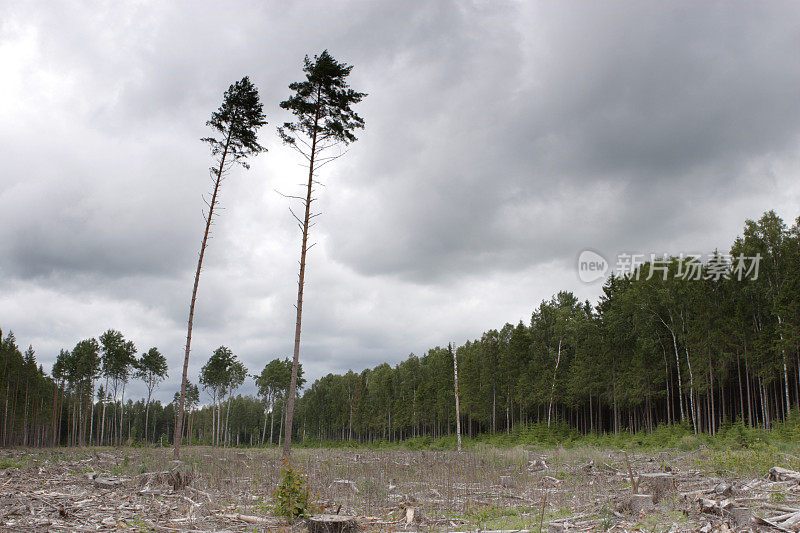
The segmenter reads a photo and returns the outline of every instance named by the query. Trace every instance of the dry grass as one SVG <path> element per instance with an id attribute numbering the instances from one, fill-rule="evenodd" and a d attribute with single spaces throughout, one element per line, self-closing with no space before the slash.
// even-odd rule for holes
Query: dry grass
<path id="1" fill-rule="evenodd" d="M 567 519 L 581 531 L 637 529 L 644 531 L 667 531 L 676 524 L 687 529 L 714 520 L 694 510 L 695 492 L 709 491 L 723 478 L 740 486 L 753 480 L 722 475 L 710 469 L 700 472 L 697 466 L 707 459 L 699 452 L 668 451 L 630 454 L 635 473 L 671 471 L 675 476 L 679 491 L 662 500 L 653 512 L 632 517 L 622 505 L 631 488 L 623 455 L 613 450 L 588 447 L 536 449 L 519 447 L 506 449 L 481 446 L 462 452 L 436 451 L 295 449 L 294 464 L 306 472 L 318 506 L 328 512 L 360 516 L 365 528 L 372 531 L 425 530 L 534 529 L 553 520 Z M 224 530 L 229 531 L 277 530 L 282 525 L 271 513 L 272 494 L 282 466 L 278 449 L 220 449 L 197 447 L 185 450 L 183 463 L 178 465 L 171 460 L 171 450 L 165 448 L 89 449 L 5 452 L 0 459 L 0 529 L 25 531 L 38 530 L 63 531 L 126 528 L 144 531 Z M 186 489 L 172 490 L 162 478 L 143 475 L 177 469 L 192 476 Z M 99 490 L 91 479 L 92 474 L 119 480 L 119 487 Z M 423 521 L 406 526 L 406 508 L 413 507 Z M 764 500 L 778 498 L 770 488 Z M 793 503 L 781 493 L 782 503 Z"/>

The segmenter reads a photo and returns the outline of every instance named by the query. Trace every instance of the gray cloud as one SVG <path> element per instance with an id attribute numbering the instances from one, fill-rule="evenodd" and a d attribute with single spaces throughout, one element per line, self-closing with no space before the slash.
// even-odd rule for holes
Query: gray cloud
<path id="1" fill-rule="evenodd" d="M 450 341 L 462 342 L 504 322 L 526 319 L 538 301 L 565 287 L 585 299 L 597 296 L 599 287 L 578 284 L 572 265 L 585 246 L 610 254 L 623 250 L 670 252 L 727 247 L 746 219 L 772 207 L 793 220 L 800 195 L 793 178 L 800 166 L 800 116 L 795 109 L 800 85 L 798 6 L 790 2 L 755 5 L 631 3 L 476 3 L 421 2 L 279 3 L 244 2 L 223 6 L 209 2 L 51 5 L 21 2 L 9 8 L 0 30 L 0 59 L 6 66 L 0 88 L 0 142 L 6 156 L 0 182 L 0 326 L 36 348 L 48 368 L 58 350 L 114 326 L 144 349 L 156 344 L 168 355 L 172 378 L 160 397 L 171 398 L 182 355 L 189 295 L 202 230 L 201 197 L 208 191 L 208 149 L 197 139 L 208 134 L 204 124 L 229 84 L 247 73 L 258 84 L 270 123 L 260 138 L 270 151 L 225 181 L 220 212 L 201 280 L 190 374 L 194 378 L 213 347 L 228 344 L 255 373 L 271 358 L 291 354 L 299 242 L 285 200 L 273 191 L 293 192 L 304 176 L 298 160 L 275 137 L 273 127 L 287 118 L 277 105 L 301 73 L 302 56 L 326 49 L 354 66 L 351 85 L 370 94 L 358 108 L 368 125 L 345 157 L 325 169 L 309 270 L 302 358 L 310 377 L 395 360 Z"/>
<path id="2" fill-rule="evenodd" d="M 519 269 L 526 264 L 561 257 L 588 241 L 609 247 L 626 243 L 608 238 L 642 232 L 636 240 L 665 237 L 642 221 L 665 210 L 684 214 L 697 199 L 725 186 L 729 197 L 750 195 L 763 181 L 742 170 L 766 153 L 782 158 L 796 152 L 800 118 L 795 108 L 800 79 L 796 50 L 800 36 L 791 22 L 798 9 L 790 4 L 734 12 L 719 4 L 677 7 L 666 4 L 574 4 L 540 5 L 506 23 L 489 45 L 479 46 L 484 55 L 465 52 L 440 68 L 470 73 L 470 80 L 454 89 L 442 82 L 436 92 L 425 82 L 405 98 L 409 101 L 437 101 L 439 107 L 400 105 L 394 116 L 380 115 L 386 130 L 400 130 L 390 145 L 377 136 L 368 150 L 359 153 L 367 182 L 351 180 L 374 222 L 357 233 L 362 213 L 341 207 L 343 222 L 351 231 L 339 233 L 335 257 L 367 274 L 391 273 L 419 280 L 493 268 Z M 702 215 L 682 217 L 684 232 L 704 220 Z M 468 41 L 473 35 L 468 28 L 455 28 L 456 37 Z M 404 131 L 423 137 L 425 142 L 405 142 Z M 392 94 L 387 85 L 373 101 Z M 492 50 L 499 44 L 505 55 Z"/>

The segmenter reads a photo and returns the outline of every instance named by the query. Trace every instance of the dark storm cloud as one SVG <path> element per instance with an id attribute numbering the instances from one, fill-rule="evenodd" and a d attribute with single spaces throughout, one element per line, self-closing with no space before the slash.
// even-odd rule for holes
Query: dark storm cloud
<path id="1" fill-rule="evenodd" d="M 114 326 L 145 348 L 159 345 L 172 369 L 180 368 L 191 280 L 202 229 L 201 196 L 208 192 L 209 149 L 198 140 L 209 133 L 204 124 L 229 84 L 247 73 L 259 87 L 269 122 L 260 138 L 270 151 L 253 162 L 252 170 L 233 172 L 222 188 L 222 205 L 201 278 L 190 372 L 193 380 L 211 350 L 225 343 L 256 373 L 268 359 L 291 354 L 299 240 L 285 202 L 273 189 L 293 194 L 304 173 L 296 157 L 277 142 L 273 128 L 288 118 L 277 105 L 301 74 L 302 56 L 325 50 L 354 66 L 350 82 L 370 95 L 357 108 L 368 124 L 346 156 L 321 172 L 320 210 L 309 267 L 302 359 L 310 377 L 391 361 L 448 341 L 462 342 L 506 321 L 526 320 L 539 300 L 564 287 L 591 298 L 598 288 L 576 285 L 572 262 L 582 248 L 667 252 L 728 246 L 743 220 L 769 208 L 796 210 L 800 79 L 798 6 L 790 2 L 750 5 L 637 3 L 364 2 L 296 3 L 18 3 L 8 8 L 0 30 L 0 142 L 5 154 L 0 180 L 0 326 L 35 346 L 47 368 L 59 349 Z M 161 398 L 170 400 L 178 372 L 174 370 Z"/>
<path id="2" fill-rule="evenodd" d="M 800 87 L 800 35 L 795 24 L 797 5 L 751 6 L 738 11 L 721 4 L 558 4 L 541 4 L 512 26 L 508 18 L 476 37 L 480 43 L 495 30 L 492 40 L 504 53 L 478 46 L 481 55 L 468 46 L 475 35 L 468 26 L 455 28 L 451 40 L 463 39 L 465 53 L 438 64 L 444 70 L 468 73 L 468 79 L 448 84 L 432 77 L 406 95 L 402 105 L 373 119 L 372 128 L 398 131 L 390 144 L 373 137 L 370 149 L 359 153 L 363 181 L 350 180 L 354 188 L 367 187 L 368 193 L 354 192 L 374 220 L 365 231 L 355 231 L 362 213 L 347 210 L 341 221 L 350 231 L 338 233 L 334 257 L 367 274 L 389 273 L 420 280 L 437 280 L 457 272 L 478 272 L 488 268 L 514 268 L 563 256 L 599 239 L 598 228 L 612 234 L 641 231 L 643 238 L 660 236 L 657 228 L 642 227 L 641 221 L 669 206 L 672 212 L 685 212 L 697 196 L 709 196 L 715 188 L 729 188 L 729 196 L 746 195 L 760 183 L 741 171 L 749 162 L 765 154 L 784 155 L 797 149 L 800 115 L 795 108 Z M 376 89 L 371 105 L 389 108 L 381 99 L 395 93 Z M 685 231 L 698 221 L 693 215 L 683 220 Z M 440 106 L 414 106 L 412 101 L 439 102 Z M 422 67 L 422 74 L 439 69 Z"/>

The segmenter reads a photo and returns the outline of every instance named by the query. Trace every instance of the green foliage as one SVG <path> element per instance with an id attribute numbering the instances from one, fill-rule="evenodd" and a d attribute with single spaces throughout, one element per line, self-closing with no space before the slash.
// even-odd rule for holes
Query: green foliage
<path id="1" fill-rule="evenodd" d="M 796 357 L 800 334 L 800 221 L 789 227 L 772 211 L 745 223 L 743 236 L 735 241 L 730 251 L 733 257 L 762 255 L 758 279 L 742 276 L 715 251 L 705 263 L 678 256 L 647 262 L 632 272 L 610 278 L 596 307 L 564 291 L 541 303 L 532 313 L 530 323 L 507 324 L 457 348 L 460 379 L 461 426 L 466 433 L 499 445 L 569 443 L 579 432 L 603 446 L 668 446 L 690 450 L 707 443 L 709 433 L 719 445 L 746 446 L 762 431 L 775 427 L 783 439 L 800 438 L 799 415 L 790 414 L 787 423 L 779 423 L 790 404 L 796 409 L 800 368 Z M 317 441 L 355 440 L 375 446 L 381 441 L 411 440 L 408 447 L 448 446 L 445 435 L 452 435 L 456 425 L 453 395 L 452 361 L 447 350 L 436 346 L 420 356 L 412 354 L 394 367 L 384 364 L 357 374 L 328 375 L 315 381 L 298 402 L 298 411 L 307 434 Z"/>
<path id="2" fill-rule="evenodd" d="M 17 469 L 21 466 L 21 462 L 8 459 L 0 459 L 0 470 L 12 469 Z"/>
<path id="3" fill-rule="evenodd" d="M 707 449 L 702 450 L 700 455 L 695 462 L 696 467 L 702 471 L 719 475 L 733 475 L 743 477 L 757 477 L 764 476 L 773 465 L 796 470 L 800 468 L 800 460 L 796 457 L 782 453 L 774 445 L 763 442 L 757 442 L 747 448 L 729 448 Z"/>
<path id="4" fill-rule="evenodd" d="M 277 487 L 273 493 L 273 500 L 274 504 L 273 511 L 276 516 L 282 517 L 291 522 L 298 518 L 308 517 L 313 513 L 314 507 L 306 474 L 296 467 L 292 466 L 288 461 L 284 461 L 280 480 Z"/>
<path id="5" fill-rule="evenodd" d="M 223 97 L 223 103 L 206 124 L 220 134 L 219 138 L 209 137 L 201 139 L 211 146 L 212 155 L 220 158 L 218 166 L 210 169 L 212 174 L 219 175 L 224 172 L 228 162 L 235 162 L 249 169 L 246 159 L 267 150 L 257 142 L 257 132 L 260 127 L 267 123 L 264 114 L 258 91 L 246 75 L 240 80 L 230 85 Z"/>
<path id="6" fill-rule="evenodd" d="M 791 410 L 785 423 L 778 423 L 775 427 L 775 433 L 785 440 L 796 442 L 800 442 L 800 409 L 795 408 Z"/>
<path id="7" fill-rule="evenodd" d="M 317 143 L 350 143 L 356 140 L 353 132 L 364 127 L 364 120 L 351 109 L 351 105 L 359 102 L 367 95 L 350 89 L 346 81 L 353 67 L 337 61 L 325 50 L 319 55 L 314 57 L 313 61 L 306 55 L 303 69 L 307 80 L 293 83 L 288 87 L 294 92 L 288 99 L 280 103 L 281 108 L 291 111 L 296 118 L 295 122 L 287 122 L 277 129 L 282 140 L 289 145 L 297 146 L 297 134 L 302 134 Z"/>

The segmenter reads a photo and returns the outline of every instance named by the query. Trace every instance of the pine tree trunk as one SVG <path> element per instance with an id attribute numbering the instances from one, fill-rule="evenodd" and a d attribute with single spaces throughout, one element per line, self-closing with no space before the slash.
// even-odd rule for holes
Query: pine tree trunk
<path id="1" fill-rule="evenodd" d="M 745 413 L 744 404 L 744 397 L 742 385 L 741 367 L 740 360 L 740 355 L 737 349 L 737 366 L 738 384 L 740 404 L 740 411 L 743 420 L 744 418 L 744 411 Z"/>
<path id="2" fill-rule="evenodd" d="M 28 412 L 29 390 L 29 381 L 30 380 L 26 379 L 26 387 L 24 408 L 23 421 L 23 445 L 26 446 L 28 445 Z"/>
<path id="3" fill-rule="evenodd" d="M 746 380 L 747 398 L 748 404 L 747 408 L 748 414 L 748 423 L 749 427 L 753 427 L 752 403 L 751 392 L 751 381 L 749 375 L 749 364 L 747 359 L 746 346 L 745 347 L 745 360 Z"/>
<path id="4" fill-rule="evenodd" d="M 119 429 L 118 442 L 118 446 L 122 445 L 123 440 L 122 433 L 123 435 L 124 412 L 124 398 L 126 382 L 123 382 L 121 399 L 120 406 L 120 414 Z"/>
<path id="5" fill-rule="evenodd" d="M 457 355 L 455 351 L 453 351 L 454 373 L 454 382 L 455 402 L 456 420 L 457 442 L 457 449 L 460 453 L 462 448 L 461 433 L 460 414 L 458 380 L 458 374 Z"/>
<path id="6" fill-rule="evenodd" d="M 296 308 L 296 322 L 292 369 L 288 400 L 285 416 L 285 433 L 283 445 L 283 457 L 288 460 L 291 453 L 291 437 L 296 391 L 299 357 L 303 297 L 309 228 L 314 168 L 316 154 L 317 132 L 320 110 L 321 85 L 317 91 L 317 107 L 315 115 L 309 164 L 309 168 L 301 249 L 300 269 L 298 279 L 298 292 Z"/>
<path id="7" fill-rule="evenodd" d="M 204 255 L 208 240 L 215 205 L 226 159 L 231 141 L 232 130 L 229 129 L 226 142 L 217 172 L 212 197 L 210 204 L 200 251 L 193 287 L 189 313 L 186 342 L 178 412 L 181 416 L 176 416 L 176 427 L 174 433 L 174 440 L 173 459 L 180 460 L 180 450 L 182 434 L 182 415 L 185 409 L 186 389 L 193 322 L 199 279 Z"/>
<path id="8" fill-rule="evenodd" d="M 228 394 L 228 399 L 226 407 L 225 428 L 225 442 L 226 446 L 229 446 L 231 441 L 230 436 L 229 423 L 230 405 L 232 392 Z"/>
<path id="9" fill-rule="evenodd" d="M 492 393 L 492 434 L 496 433 L 496 389 L 493 384 Z"/>

